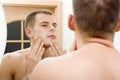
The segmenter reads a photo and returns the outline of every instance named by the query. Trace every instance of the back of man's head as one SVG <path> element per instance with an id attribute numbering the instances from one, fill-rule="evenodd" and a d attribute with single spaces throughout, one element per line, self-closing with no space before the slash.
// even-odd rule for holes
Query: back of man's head
<path id="1" fill-rule="evenodd" d="M 73 0 L 73 8 L 76 24 L 78 29 L 86 35 L 90 37 L 106 38 L 107 35 L 112 35 L 112 37 L 115 30 L 118 18 L 119 18 L 119 0 Z"/>

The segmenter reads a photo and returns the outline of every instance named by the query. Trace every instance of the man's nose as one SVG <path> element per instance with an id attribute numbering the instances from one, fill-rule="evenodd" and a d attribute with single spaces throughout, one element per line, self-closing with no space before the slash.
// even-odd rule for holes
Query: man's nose
<path id="1" fill-rule="evenodd" d="M 50 27 L 50 31 L 55 31 L 55 28 L 52 24 Z"/>

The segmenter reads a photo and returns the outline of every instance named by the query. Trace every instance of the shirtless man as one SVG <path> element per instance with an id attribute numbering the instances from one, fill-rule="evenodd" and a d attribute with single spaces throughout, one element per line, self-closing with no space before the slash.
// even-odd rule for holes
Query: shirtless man
<path id="1" fill-rule="evenodd" d="M 27 17 L 25 23 L 25 31 L 27 36 L 30 40 L 31 47 L 26 49 L 16 51 L 5 55 L 2 61 L 2 63 L 0 67 L 0 80 L 26 80 L 27 78 L 26 76 L 31 73 L 34 67 L 38 62 L 39 61 L 44 58 L 52 56 L 57 56 L 61 55 L 62 51 L 63 50 L 59 49 L 56 37 L 56 31 L 57 23 L 54 15 L 51 11 L 47 10 L 42 10 L 31 13 Z"/>
<path id="2" fill-rule="evenodd" d="M 113 46 L 113 39 L 116 27 L 117 21 L 118 23 L 119 11 L 119 0 L 72 0 L 73 2 L 73 7 L 74 15 L 71 15 L 69 19 L 69 28 L 75 32 L 76 43 L 77 47 L 76 48 L 77 50 L 70 52 L 62 56 L 57 57 L 53 58 L 47 58 L 38 63 L 34 69 L 31 75 L 30 80 L 120 80 L 120 54 Z"/>

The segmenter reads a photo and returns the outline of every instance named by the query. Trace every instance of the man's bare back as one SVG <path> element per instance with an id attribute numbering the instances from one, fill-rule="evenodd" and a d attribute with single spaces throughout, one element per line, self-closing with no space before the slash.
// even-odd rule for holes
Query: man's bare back
<path id="1" fill-rule="evenodd" d="M 119 69 L 120 63 L 120 53 L 112 47 L 100 43 L 92 42 L 94 43 L 89 43 L 85 45 L 76 51 L 74 51 L 68 54 L 66 54 L 62 56 L 55 58 L 51 58 L 41 61 L 37 66 L 33 73 L 32 72 L 31 80 L 120 80 L 120 67 Z M 46 73 L 46 75 L 45 76 L 44 72 L 47 73 L 51 73 L 48 75 Z M 34 73 L 37 72 L 37 74 Z M 40 75 L 41 77 L 38 76 Z M 53 76 L 55 77 L 50 77 Z"/>

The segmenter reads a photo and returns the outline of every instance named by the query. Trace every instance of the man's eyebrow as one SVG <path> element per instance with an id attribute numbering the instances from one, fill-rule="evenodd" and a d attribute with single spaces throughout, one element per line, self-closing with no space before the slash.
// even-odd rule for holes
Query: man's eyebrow
<path id="1" fill-rule="evenodd" d="M 46 23 L 44 24 L 49 24 L 49 22 L 45 21 L 44 21 L 39 24 L 41 24 Z M 57 22 L 52 23 L 55 25 L 57 25 Z"/>
<path id="2" fill-rule="evenodd" d="M 48 24 L 49 22 L 44 21 L 42 22 L 41 23 L 41 24 L 44 23 Z"/>

